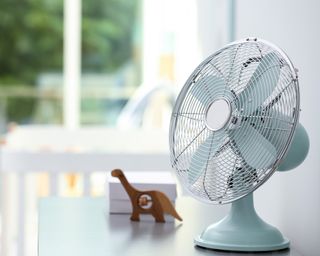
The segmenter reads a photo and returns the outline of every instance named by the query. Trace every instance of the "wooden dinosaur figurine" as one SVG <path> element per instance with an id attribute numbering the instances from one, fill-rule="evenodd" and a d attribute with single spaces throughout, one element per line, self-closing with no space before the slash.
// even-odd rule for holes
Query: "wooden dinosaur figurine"
<path id="1" fill-rule="evenodd" d="M 131 221 L 140 221 L 139 214 L 151 214 L 155 218 L 156 222 L 165 222 L 164 213 L 167 213 L 179 220 L 182 221 L 182 219 L 176 211 L 174 207 L 168 197 L 163 193 L 159 191 L 151 190 L 153 191 L 140 191 L 136 189 L 129 183 L 121 169 L 116 169 L 111 172 L 112 176 L 118 178 L 125 189 L 130 198 L 132 205 L 132 209 L 133 209 L 131 217 Z"/>

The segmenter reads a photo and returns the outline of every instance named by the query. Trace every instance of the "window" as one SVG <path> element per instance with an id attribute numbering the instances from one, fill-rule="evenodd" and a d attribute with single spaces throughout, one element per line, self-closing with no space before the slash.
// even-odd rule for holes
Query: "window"
<path id="1" fill-rule="evenodd" d="M 68 76 L 68 63 L 74 64 L 74 59 L 81 63 L 81 109 L 80 116 L 81 124 L 100 124 L 113 126 L 122 108 L 134 91 L 141 83 L 141 0 L 116 0 L 82 1 L 82 12 L 77 13 L 75 7 L 81 10 L 81 1 L 58 1 L 29 0 L 22 3 L 18 1 L 4 1 L 0 3 L 0 33 L 5 36 L 5 40 L 0 40 L 0 128 L 3 132 L 8 123 L 13 122 L 20 124 L 63 124 L 63 95 L 68 97 L 62 87 L 71 81 L 64 79 L 63 75 Z M 81 55 L 77 56 L 68 56 L 70 48 L 76 48 L 77 40 L 72 36 L 76 35 L 74 20 L 81 19 Z M 71 73 L 75 72 L 75 68 L 71 66 Z M 68 50 L 68 40 L 71 46 Z M 76 79 L 70 83 L 77 83 Z"/>
<path id="2" fill-rule="evenodd" d="M 48 0 L 1 0 L 0 8 L 0 134 L 5 131 L 8 123 L 13 122 L 20 125 L 40 123 L 41 127 L 23 127 L 26 136 L 18 135 L 15 140 L 19 147 L 40 151 L 53 150 L 51 144 L 64 142 L 61 131 L 68 137 L 71 133 L 85 139 L 82 143 L 91 144 L 80 131 L 66 131 L 60 127 L 43 127 L 42 125 L 59 125 L 74 129 L 84 126 L 102 125 L 117 129 L 87 129 L 94 132 L 95 140 L 99 142 L 95 149 L 100 153 L 108 143 L 108 151 L 115 150 L 121 151 L 126 143 L 132 145 L 132 152 L 141 151 L 145 144 L 152 145 L 147 151 L 151 153 L 167 149 L 166 141 L 160 135 L 137 145 L 125 139 L 116 141 L 112 135 L 118 132 L 117 128 L 151 128 L 154 134 L 160 134 L 166 137 L 165 133 L 154 128 L 168 129 L 171 108 L 178 91 L 194 68 L 202 58 L 224 43 L 223 31 L 225 22 L 221 22 L 223 14 L 224 0 L 210 1 L 186 0 Z M 61 191 L 63 195 L 81 195 L 90 182 L 87 172 L 85 177 L 78 174 L 58 175 L 54 174 L 8 173 L 8 179 L 2 184 L 12 186 L 11 190 L 6 191 L 7 205 L 1 205 L 1 215 L 9 218 L 9 222 L 3 221 L 1 237 L 6 243 L 2 243 L 1 250 L 8 251 L 5 255 L 35 255 L 37 251 L 36 213 L 37 207 L 37 200 L 32 200 L 25 211 L 19 211 L 19 221 L 15 221 L 16 213 L 15 203 L 20 204 L 25 198 L 43 196 Z M 94 173 L 91 177 L 95 195 L 103 195 L 105 174 Z M 58 150 L 90 151 L 91 148 L 57 146 Z M 19 199 L 10 200 L 9 193 L 15 194 L 20 188 Z M 23 233 L 20 225 L 24 220 L 28 225 Z M 109 135 L 105 142 L 101 140 L 102 132 Z M 144 139 L 146 134 L 144 130 L 139 132 Z M 55 137 L 48 135 L 47 131 L 55 133 Z M 43 144 L 43 138 L 47 139 L 48 143 Z"/>
<path id="3" fill-rule="evenodd" d="M 81 125 L 101 125 L 114 127 L 124 120 L 124 107 L 133 96 L 139 93 L 138 87 L 144 87 L 139 94 L 147 96 L 150 112 L 158 112 L 162 104 L 166 110 L 172 104 L 172 100 L 156 95 L 165 87 L 171 87 L 173 93 L 175 84 L 182 85 L 189 73 L 199 60 L 199 54 L 197 34 L 197 5 L 195 0 L 184 1 L 183 13 L 178 0 L 107 0 L 85 1 L 77 0 L 71 1 L 29 0 L 21 2 L 15 0 L 0 2 L 0 31 L 6 38 L 0 42 L 0 117 L 0 130 L 4 130 L 7 123 L 14 122 L 21 124 L 57 124 L 75 128 Z M 145 114 L 140 108 L 137 113 L 150 123 L 163 122 L 158 120 L 150 121 L 153 114 Z M 156 87 L 155 93 L 150 89 Z M 137 124 L 141 126 L 141 119 Z"/>

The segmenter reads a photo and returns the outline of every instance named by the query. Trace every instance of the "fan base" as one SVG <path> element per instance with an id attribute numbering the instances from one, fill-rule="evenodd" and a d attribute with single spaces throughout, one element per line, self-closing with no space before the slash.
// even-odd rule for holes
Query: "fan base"
<path id="1" fill-rule="evenodd" d="M 290 243 L 288 239 L 282 236 L 281 232 L 276 228 L 263 221 L 256 213 L 253 204 L 253 198 L 252 193 L 233 203 L 229 214 L 223 219 L 217 223 L 210 225 L 202 234 L 195 238 L 194 242 L 197 246 L 214 249 L 233 251 L 257 251 L 271 251 L 284 249 L 288 248 Z"/>
<path id="2" fill-rule="evenodd" d="M 290 244 L 289 240 L 285 238 L 283 238 L 283 242 L 278 244 L 255 244 L 251 243 L 247 244 L 238 244 L 216 243 L 212 241 L 208 241 L 201 239 L 201 236 L 199 236 L 194 239 L 194 242 L 197 246 L 206 248 L 211 249 L 221 250 L 228 251 L 232 251 L 253 252 L 261 252 L 281 250 L 289 248 L 289 244 Z"/>

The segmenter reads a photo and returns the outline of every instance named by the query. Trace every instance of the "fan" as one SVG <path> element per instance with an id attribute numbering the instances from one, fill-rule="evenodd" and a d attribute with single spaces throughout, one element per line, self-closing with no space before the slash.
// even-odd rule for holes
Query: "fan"
<path id="1" fill-rule="evenodd" d="M 170 124 L 170 152 L 172 164 L 184 188 L 196 198 L 207 203 L 219 204 L 232 203 L 230 213 L 221 221 L 210 226 L 195 238 L 195 244 L 205 248 L 239 251 L 268 251 L 289 248 L 289 240 L 281 235 L 279 230 L 263 221 L 254 210 L 252 192 L 264 183 L 276 170 L 283 171 L 295 168 L 305 159 L 309 148 L 309 137 L 302 125 L 298 123 L 300 108 L 300 98 L 297 71 L 285 53 L 270 43 L 252 37 L 228 45 L 207 58 L 193 72 L 182 89 L 175 103 Z"/>

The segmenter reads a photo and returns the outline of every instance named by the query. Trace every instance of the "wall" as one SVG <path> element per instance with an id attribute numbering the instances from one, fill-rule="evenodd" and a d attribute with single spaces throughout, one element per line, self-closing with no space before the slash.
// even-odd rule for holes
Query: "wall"
<path id="1" fill-rule="evenodd" d="M 300 121 L 308 131 L 311 144 L 309 154 L 304 163 L 294 170 L 284 173 L 276 173 L 261 187 L 255 193 L 255 201 L 257 210 L 262 217 L 272 224 L 280 228 L 284 235 L 290 238 L 293 247 L 302 254 L 308 256 L 314 256 L 319 255 L 320 229 L 320 138 L 319 134 L 320 128 L 320 74 L 320 21 L 320 1 L 314 0 L 307 1 L 299 0 L 236 0 L 236 39 L 252 36 L 265 39 L 277 45 L 285 51 L 299 70 L 299 76 L 301 96 L 301 112 Z M 203 58 L 214 52 L 227 42 L 228 14 L 228 1 L 213 0 L 198 0 L 198 19 L 200 48 L 202 52 Z"/>
<path id="2" fill-rule="evenodd" d="M 216 1 L 208 0 L 197 0 L 197 7 L 198 29 L 198 33 L 199 51 L 201 60 L 205 58 L 213 53 L 218 49 L 228 42 L 228 33 L 227 29 L 228 23 L 228 1 L 222 0 L 214 0 Z"/>
<path id="3" fill-rule="evenodd" d="M 259 213 L 266 219 L 280 228 L 286 236 L 290 238 L 293 246 L 304 255 L 311 256 L 319 255 L 320 229 L 320 140 L 319 132 L 320 128 L 319 102 L 320 92 L 320 32 L 319 28 L 320 22 L 320 1 L 314 0 L 306 1 L 280 0 L 242 0 L 237 2 L 237 29 L 236 38 L 239 39 L 250 36 L 261 38 L 275 43 L 288 54 L 299 71 L 299 76 L 301 95 L 301 114 L 300 121 L 308 131 L 311 144 L 309 154 L 304 163 L 295 170 L 284 173 L 277 173 L 264 185 L 256 193 L 256 203 Z"/>

